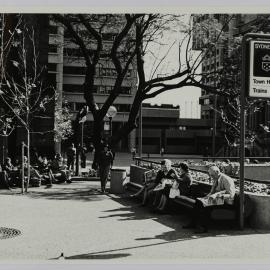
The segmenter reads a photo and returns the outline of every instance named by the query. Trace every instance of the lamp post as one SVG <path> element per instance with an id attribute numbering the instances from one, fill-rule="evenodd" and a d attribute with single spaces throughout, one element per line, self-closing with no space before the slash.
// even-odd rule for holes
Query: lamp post
<path id="1" fill-rule="evenodd" d="M 117 112 L 117 110 L 115 106 L 110 106 L 106 115 L 109 119 L 110 134 L 110 138 L 112 138 L 112 118 L 114 118 L 116 116 Z"/>

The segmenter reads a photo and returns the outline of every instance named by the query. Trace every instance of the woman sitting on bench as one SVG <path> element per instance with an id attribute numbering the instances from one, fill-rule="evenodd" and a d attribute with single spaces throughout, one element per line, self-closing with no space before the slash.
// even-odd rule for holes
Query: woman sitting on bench
<path id="1" fill-rule="evenodd" d="M 171 161 L 167 159 L 165 159 L 161 161 L 161 168 L 157 173 L 157 175 L 155 181 L 147 186 L 144 187 L 144 189 L 143 200 L 142 205 L 146 205 L 149 198 L 149 197 L 153 196 L 154 192 L 154 189 L 159 185 L 161 185 L 165 178 L 166 179 L 177 179 L 178 177 L 178 175 L 176 171 L 172 168 L 171 167 Z M 155 201 L 157 198 L 158 195 L 159 197 L 159 191 L 158 194 L 155 194 Z"/>
<path id="2" fill-rule="evenodd" d="M 185 196 L 189 195 L 191 185 L 193 180 L 192 177 L 189 172 L 189 168 L 187 164 L 188 163 L 180 163 L 179 166 L 181 173 L 180 178 L 175 178 L 174 182 L 170 185 L 166 185 L 164 189 L 158 192 L 160 194 L 156 194 L 156 200 L 154 201 L 154 205 L 159 212 L 164 212 L 169 198 L 172 186 L 174 185 L 178 186 L 180 196 L 181 195 L 185 195 Z"/>

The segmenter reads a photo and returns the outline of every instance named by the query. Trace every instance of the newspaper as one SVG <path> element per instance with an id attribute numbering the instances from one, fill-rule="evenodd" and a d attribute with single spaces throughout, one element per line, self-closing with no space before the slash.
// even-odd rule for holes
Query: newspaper
<path id="1" fill-rule="evenodd" d="M 210 197 L 207 197 L 197 198 L 197 200 L 201 201 L 204 207 L 216 205 L 223 205 L 224 203 L 224 197 L 217 197 L 213 199 L 210 195 Z"/>

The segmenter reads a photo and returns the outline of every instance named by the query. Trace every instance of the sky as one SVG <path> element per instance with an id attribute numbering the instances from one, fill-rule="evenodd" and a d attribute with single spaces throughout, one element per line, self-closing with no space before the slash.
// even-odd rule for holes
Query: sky
<path id="1" fill-rule="evenodd" d="M 155 66 L 160 62 L 159 59 L 161 59 L 169 52 L 164 60 L 157 70 L 156 74 L 173 74 L 179 67 L 179 42 L 183 40 L 185 35 L 181 31 L 181 24 L 176 26 L 172 26 L 173 31 L 164 31 L 163 36 L 158 43 L 156 42 L 150 45 L 148 49 L 155 53 L 153 54 L 148 53 L 145 57 L 145 66 L 146 78 L 149 78 L 152 70 L 153 70 L 152 65 L 155 62 Z M 146 103 L 159 104 L 167 104 L 180 105 L 180 118 L 200 118 L 200 111 L 199 98 L 201 95 L 201 89 L 194 87 L 184 87 L 178 89 L 167 91 L 163 93 L 152 99 L 147 100 Z M 188 43 L 184 41 L 181 51 L 180 55 L 182 63 L 184 63 L 185 55 L 185 49 Z M 190 19 L 190 14 L 182 15 L 180 19 L 184 25 L 187 25 Z M 191 53 L 196 57 L 199 53 L 194 51 Z M 155 61 L 156 57 L 159 60 Z M 161 42 L 161 45 L 157 44 Z"/>

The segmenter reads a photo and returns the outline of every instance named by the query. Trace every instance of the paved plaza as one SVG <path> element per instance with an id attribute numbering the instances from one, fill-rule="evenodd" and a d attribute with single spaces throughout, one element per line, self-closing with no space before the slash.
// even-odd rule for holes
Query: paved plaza
<path id="1" fill-rule="evenodd" d="M 139 202 L 129 198 L 125 195 L 101 194 L 99 190 L 99 183 L 90 181 L 75 181 L 70 184 L 58 184 L 47 190 L 44 186 L 30 189 L 28 194 L 21 195 L 18 188 L 12 191 L 0 190 L 1 219 L 0 244 L 0 258 L 2 263 L 26 260 L 31 262 L 39 260 L 51 262 L 58 260 L 60 255 L 64 253 L 65 259 L 77 262 L 88 259 L 87 263 L 97 262 L 114 263 L 145 263 L 149 262 L 160 263 L 165 261 L 173 263 L 195 262 L 199 260 L 210 260 L 216 263 L 216 260 L 237 261 L 248 263 L 268 259 L 270 252 L 270 231 L 247 229 L 240 231 L 236 229 L 217 228 L 211 229 L 209 233 L 196 235 L 192 231 L 182 229 L 182 225 L 188 221 L 188 217 L 182 213 L 176 213 L 168 215 L 161 215 L 153 213 L 150 209 L 139 206 Z"/>

